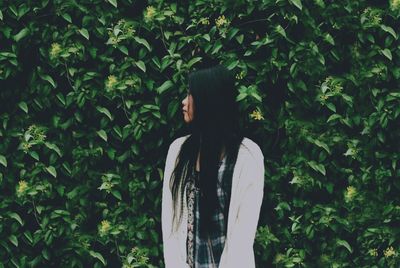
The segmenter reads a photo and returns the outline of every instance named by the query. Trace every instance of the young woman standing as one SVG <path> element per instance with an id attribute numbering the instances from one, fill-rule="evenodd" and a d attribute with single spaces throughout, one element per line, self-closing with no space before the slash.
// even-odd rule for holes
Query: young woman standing
<path id="1" fill-rule="evenodd" d="M 189 86 L 186 98 L 182 101 L 184 122 L 189 126 L 190 134 L 176 139 L 171 144 L 168 151 L 164 174 L 162 201 L 162 231 L 165 268 L 255 268 L 253 245 L 263 196 L 264 176 L 264 156 L 258 145 L 248 138 L 243 136 L 239 127 L 239 112 L 233 76 L 225 67 L 219 65 L 214 67 L 193 72 L 189 76 Z"/>

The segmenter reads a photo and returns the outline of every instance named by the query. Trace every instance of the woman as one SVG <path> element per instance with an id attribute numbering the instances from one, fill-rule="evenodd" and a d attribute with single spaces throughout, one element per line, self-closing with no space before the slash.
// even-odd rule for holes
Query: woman
<path id="1" fill-rule="evenodd" d="M 206 268 L 210 267 L 229 268 L 255 268 L 253 246 L 263 195 L 264 173 L 263 155 L 258 145 L 241 134 L 238 121 L 239 110 L 237 102 L 233 75 L 224 67 L 219 65 L 214 67 L 193 72 L 189 76 L 189 87 L 186 98 L 182 101 L 184 121 L 189 127 L 191 134 L 175 139 L 169 147 L 164 174 L 161 217 L 165 264 L 166 268 Z"/>

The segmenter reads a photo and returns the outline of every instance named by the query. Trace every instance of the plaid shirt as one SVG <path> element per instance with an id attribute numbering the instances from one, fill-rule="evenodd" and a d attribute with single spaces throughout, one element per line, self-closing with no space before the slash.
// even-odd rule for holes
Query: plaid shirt
<path id="1" fill-rule="evenodd" d="M 188 183 L 187 192 L 188 216 L 187 256 L 187 262 L 191 268 L 213 268 L 218 266 L 225 242 L 226 234 L 227 212 L 229 206 L 231 181 L 234 164 L 228 166 L 225 164 L 226 160 L 226 156 L 220 163 L 218 174 L 217 194 L 220 205 L 223 210 L 219 209 L 213 214 L 213 219 L 217 224 L 218 228 L 211 233 L 210 234 L 210 244 L 209 240 L 201 239 L 199 233 L 199 221 L 200 217 L 199 204 L 200 192 L 196 182 L 198 181 L 199 172 L 194 170 L 192 175 Z"/>

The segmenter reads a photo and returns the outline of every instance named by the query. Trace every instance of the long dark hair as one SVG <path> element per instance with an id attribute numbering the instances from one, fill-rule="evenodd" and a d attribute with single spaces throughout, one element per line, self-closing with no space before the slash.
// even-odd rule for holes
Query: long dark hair
<path id="1" fill-rule="evenodd" d="M 175 168 L 171 175 L 170 186 L 172 193 L 174 208 L 174 214 L 173 218 L 177 228 L 177 207 L 178 197 L 180 197 L 180 204 L 183 204 L 183 190 L 187 182 L 195 167 L 198 154 L 200 151 L 200 176 L 199 180 L 200 196 L 200 236 L 205 237 L 214 227 L 212 219 L 212 214 L 218 208 L 217 189 L 217 182 L 220 157 L 223 147 L 225 148 L 226 162 L 226 167 L 236 163 L 239 148 L 243 138 L 243 133 L 240 128 L 239 117 L 239 108 L 236 99 L 237 92 L 235 86 L 235 81 L 232 73 L 225 66 L 218 65 L 213 67 L 196 71 L 190 73 L 188 79 L 189 85 L 188 94 L 192 94 L 194 105 L 194 113 L 193 120 L 188 124 L 190 135 L 182 145 L 178 156 Z M 228 196 L 225 213 L 227 215 L 230 197 L 230 188 L 226 196 Z M 180 206 L 179 217 L 179 223 L 182 219 L 183 206 Z M 224 225 L 226 229 L 227 218 Z"/>

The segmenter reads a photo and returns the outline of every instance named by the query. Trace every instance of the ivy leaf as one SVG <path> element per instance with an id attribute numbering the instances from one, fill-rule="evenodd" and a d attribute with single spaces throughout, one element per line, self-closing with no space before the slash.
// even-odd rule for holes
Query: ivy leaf
<path id="1" fill-rule="evenodd" d="M 54 167 L 52 166 L 48 166 L 50 167 L 46 167 L 46 170 L 55 178 L 57 177 L 57 173 Z"/>
<path id="2" fill-rule="evenodd" d="M 301 0 L 290 0 L 291 3 L 295 5 L 298 9 L 302 10 L 302 5 Z"/>
<path id="3" fill-rule="evenodd" d="M 89 31 L 88 33 L 87 29 L 83 28 L 79 30 L 78 30 L 80 34 L 88 40 L 89 40 Z"/>
<path id="4" fill-rule="evenodd" d="M 107 134 L 104 130 L 99 130 L 101 131 L 97 131 L 97 133 L 101 138 L 107 142 L 107 137 L 108 139 Z"/>

